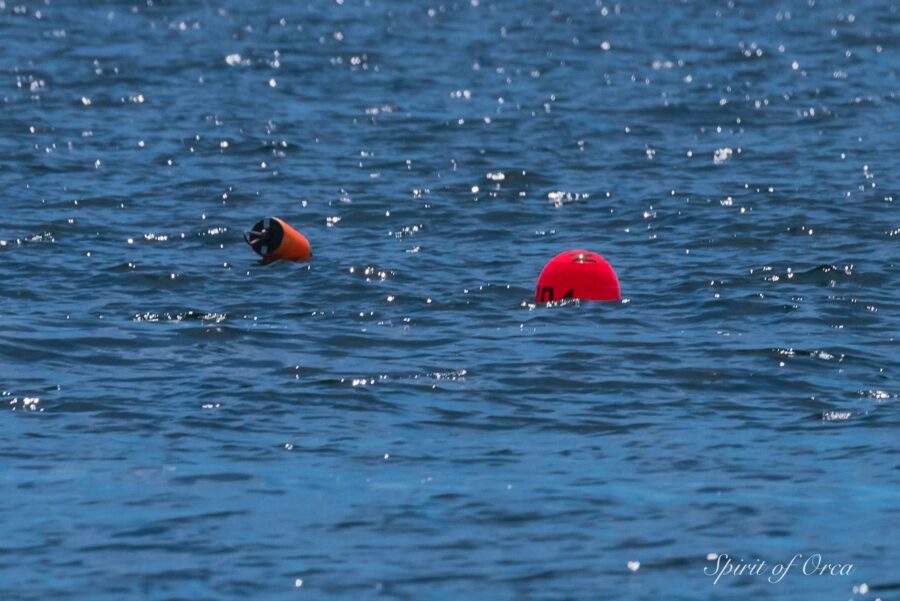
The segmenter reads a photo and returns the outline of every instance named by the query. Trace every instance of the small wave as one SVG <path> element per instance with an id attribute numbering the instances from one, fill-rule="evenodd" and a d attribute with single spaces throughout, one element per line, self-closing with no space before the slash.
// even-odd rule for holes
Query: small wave
<path id="1" fill-rule="evenodd" d="M 132 317 L 132 321 L 137 322 L 149 322 L 153 323 L 166 322 L 198 321 L 203 322 L 222 323 L 228 318 L 225 313 L 212 312 L 190 311 L 172 313 L 168 312 L 160 313 L 151 312 L 139 313 L 135 313 Z"/>

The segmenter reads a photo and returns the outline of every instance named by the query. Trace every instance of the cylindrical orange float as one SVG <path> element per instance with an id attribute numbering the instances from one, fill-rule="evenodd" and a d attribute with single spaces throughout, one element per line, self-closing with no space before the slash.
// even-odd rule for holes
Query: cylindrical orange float
<path id="1" fill-rule="evenodd" d="M 576 249 L 561 253 L 548 262 L 539 276 L 534 298 L 535 302 L 546 302 L 565 299 L 577 299 L 603 301 L 616 301 L 621 299 L 620 286 L 616 274 L 608 262 L 599 255 L 587 250 Z"/>
<path id="2" fill-rule="evenodd" d="M 262 264 L 268 264 L 277 260 L 308 261 L 312 258 L 312 254 L 310 244 L 306 237 L 279 218 L 271 217 L 259 221 L 252 230 L 244 233 L 244 238 L 254 251 L 262 257 Z"/>

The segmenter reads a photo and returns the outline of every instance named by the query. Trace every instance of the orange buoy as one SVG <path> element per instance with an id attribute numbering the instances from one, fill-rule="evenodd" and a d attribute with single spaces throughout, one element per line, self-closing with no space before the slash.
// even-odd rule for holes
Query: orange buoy
<path id="1" fill-rule="evenodd" d="M 258 221 L 252 230 L 244 233 L 244 238 L 254 251 L 262 257 L 262 264 L 268 264 L 277 260 L 306 261 L 312 259 L 312 254 L 310 244 L 306 237 L 279 218 L 272 217 Z"/>
<path id="2" fill-rule="evenodd" d="M 602 301 L 616 301 L 621 299 L 620 285 L 614 270 L 604 258 L 591 251 L 576 249 L 561 253 L 548 262 L 540 274 L 534 298 L 535 302 L 546 302 L 564 299 L 578 299 Z"/>

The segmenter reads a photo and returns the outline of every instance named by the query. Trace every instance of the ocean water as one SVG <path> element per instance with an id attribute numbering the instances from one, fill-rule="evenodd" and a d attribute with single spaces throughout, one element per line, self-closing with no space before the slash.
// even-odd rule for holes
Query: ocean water
<path id="1" fill-rule="evenodd" d="M 0 0 L 0 598 L 5 600 L 344 599 L 474 600 L 577 599 L 895 599 L 900 593 L 898 439 L 900 263 L 900 5 L 892 1 L 640 1 L 249 2 Z M 604 255 L 619 273 L 624 299 L 619 303 L 532 304 L 536 278 L 549 258 L 572 247 Z M 313 262 L 259 266 L 241 233 L 270 214 L 282 217 L 311 239 Z M 726 554 L 735 563 L 767 562 L 758 572 L 714 577 Z M 807 560 L 852 568 L 848 574 L 804 575 Z M 768 582 L 772 567 L 802 555 L 778 583 Z"/>

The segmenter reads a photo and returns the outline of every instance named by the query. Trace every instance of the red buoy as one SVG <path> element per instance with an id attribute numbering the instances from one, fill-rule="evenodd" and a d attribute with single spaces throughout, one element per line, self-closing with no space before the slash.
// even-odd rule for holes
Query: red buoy
<path id="1" fill-rule="evenodd" d="M 587 250 L 575 249 L 561 253 L 548 262 L 540 274 L 534 298 L 535 302 L 546 302 L 565 299 L 577 299 L 603 301 L 618 301 L 621 297 L 620 286 L 615 272 L 608 262 L 599 255 Z"/>
<path id="2" fill-rule="evenodd" d="M 312 251 L 308 240 L 303 235 L 277 216 L 266 219 L 260 220 L 251 231 L 245 233 L 244 238 L 254 251 L 261 256 L 263 264 L 268 264 L 277 260 L 302 261 L 309 261 L 312 257 Z"/>

